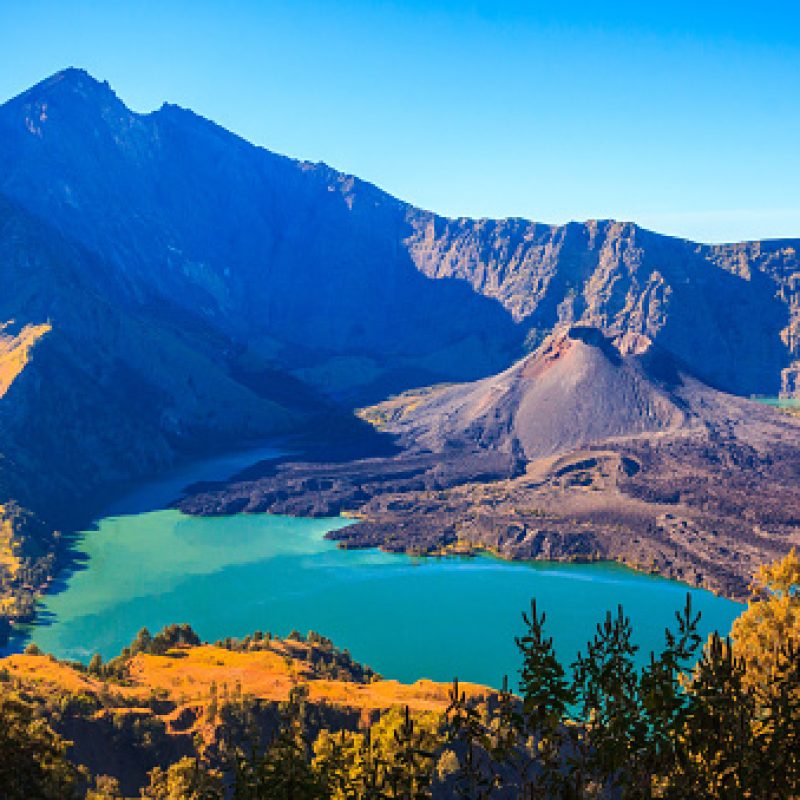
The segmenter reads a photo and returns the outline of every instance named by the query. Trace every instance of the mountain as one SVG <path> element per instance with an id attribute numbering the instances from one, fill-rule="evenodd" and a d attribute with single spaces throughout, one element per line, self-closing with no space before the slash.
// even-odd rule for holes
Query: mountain
<path id="1" fill-rule="evenodd" d="M 577 324 L 601 328 L 623 352 L 641 352 L 654 343 L 675 355 L 704 381 L 726 391 L 744 395 L 797 392 L 800 357 L 800 239 L 715 246 L 703 245 L 650 232 L 630 223 L 599 220 L 553 227 L 520 220 L 447 220 L 421 214 L 417 233 L 409 243 L 415 262 L 426 275 L 466 280 L 477 291 L 500 300 L 511 315 L 528 329 L 528 337 L 537 345 L 556 325 Z"/>
<path id="2" fill-rule="evenodd" d="M 598 329 L 577 326 L 551 335 L 539 349 L 498 375 L 475 382 L 434 391 L 421 398 L 410 395 L 407 403 L 399 402 L 383 424 L 410 444 L 436 452 L 479 448 L 515 452 L 528 461 L 613 437 L 678 430 L 688 423 L 689 405 L 673 393 L 677 372 L 666 372 L 664 360 L 654 358 L 652 352 L 642 356 L 622 356 Z"/>
<path id="3" fill-rule="evenodd" d="M 271 464 L 223 484 L 195 488 L 179 505 L 188 514 L 217 514 L 237 511 L 312 514 L 347 513 L 359 522 L 328 535 L 348 547 L 375 547 L 417 554 L 467 553 L 484 549 L 511 559 L 578 560 L 611 559 L 740 598 L 746 597 L 754 569 L 800 545 L 797 487 L 800 476 L 800 418 L 720 391 L 700 381 L 677 358 L 653 344 L 645 353 L 622 353 L 599 329 L 581 326 L 557 329 L 532 353 L 499 374 L 470 383 L 411 391 L 361 411 L 363 418 L 395 437 L 401 449 L 396 455 L 338 463 L 290 461 Z"/>
<path id="4" fill-rule="evenodd" d="M 185 109 L 169 104 L 147 115 L 131 112 L 108 86 L 80 70 L 67 68 L 0 106 L 0 560 L 0 597 L 41 585 L 51 575 L 59 544 L 53 533 L 91 512 L 109 487 L 150 474 L 184 457 L 279 433 L 351 441 L 354 451 L 370 438 L 351 411 L 395 393 L 439 383 L 488 381 L 431 395 L 405 423 L 415 425 L 414 468 L 388 467 L 398 487 L 417 474 L 422 485 L 452 486 L 480 475 L 484 481 L 512 480 L 540 454 L 602 437 L 683 430 L 684 412 L 671 389 L 646 370 L 664 355 L 694 380 L 737 395 L 797 393 L 800 370 L 800 264 L 797 241 L 705 246 L 652 233 L 625 222 L 599 221 L 553 226 L 520 220 L 447 219 L 403 203 L 370 184 L 321 164 L 296 161 L 259 148 Z M 561 339 L 560 361 L 532 382 L 547 353 L 519 359 L 570 327 L 575 331 L 597 328 L 604 344 Z M 358 493 L 351 475 L 343 477 L 338 501 L 321 492 L 308 511 L 330 510 Z M 462 439 L 461 459 L 439 460 L 440 444 Z"/>
<path id="5" fill-rule="evenodd" d="M 639 352 L 654 342 L 687 363 L 696 375 L 721 389 L 747 395 L 795 391 L 800 350 L 800 264 L 797 241 L 707 246 L 655 234 L 628 223 L 600 221 L 554 226 L 519 220 L 446 219 L 403 203 L 371 185 L 321 164 L 294 161 L 254 146 L 189 111 L 168 104 L 149 114 L 131 113 L 108 87 L 80 70 L 67 69 L 0 107 L 0 190 L 103 259 L 119 278 L 120 302 L 158 306 L 165 300 L 242 344 L 244 361 L 253 354 L 339 396 L 367 401 L 407 387 L 445 380 L 469 380 L 501 370 L 519 354 L 525 337 L 533 348 L 559 323 L 601 327 L 623 351 Z"/>
<path id="6" fill-rule="evenodd" d="M 81 71 L 66 70 L 0 107 L 0 190 L 102 258 L 117 277 L 117 301 L 132 306 L 158 306 L 166 302 L 240 343 L 242 364 L 264 356 L 289 367 L 301 377 L 319 384 L 376 386 L 377 392 L 443 379 L 470 379 L 499 368 L 514 354 L 520 340 L 518 328 L 497 301 L 482 297 L 462 281 L 430 281 L 416 269 L 402 241 L 413 232 L 406 219 L 406 207 L 372 186 L 319 165 L 297 162 L 255 147 L 190 112 L 168 105 L 147 116 L 131 113 L 108 88 Z"/>

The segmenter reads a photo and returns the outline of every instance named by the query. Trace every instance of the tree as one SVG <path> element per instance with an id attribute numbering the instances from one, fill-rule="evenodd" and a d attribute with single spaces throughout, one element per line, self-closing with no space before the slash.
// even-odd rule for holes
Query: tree
<path id="1" fill-rule="evenodd" d="M 545 613 L 538 614 L 536 601 L 532 599 L 530 616 L 523 612 L 523 620 L 527 629 L 523 636 L 514 638 L 522 659 L 520 672 L 520 687 L 522 698 L 522 721 L 521 732 L 532 738 L 533 747 L 537 757 L 533 773 L 528 764 L 522 779 L 530 794 L 545 796 L 558 792 L 563 782 L 560 768 L 564 738 L 564 724 L 569 706 L 575 699 L 564 670 L 556 655 L 551 638 L 544 635 Z"/>
<path id="2" fill-rule="evenodd" d="M 436 744 L 422 727 L 416 726 L 410 714 L 409 707 L 406 705 L 402 721 L 393 732 L 395 746 L 392 759 L 387 762 L 387 783 L 391 790 L 389 797 L 405 800 L 423 800 L 430 797 L 430 787 L 433 775 L 435 752 L 433 748 Z"/>
<path id="3" fill-rule="evenodd" d="M 43 718 L 38 715 L 34 707 L 17 695 L 0 688 L 0 796 L 5 800 L 30 800 L 35 797 L 44 800 L 66 800 L 77 796 L 77 787 L 81 776 L 79 770 L 68 761 L 66 754 L 69 744 L 54 732 Z"/>
<path id="4" fill-rule="evenodd" d="M 617 616 L 608 612 L 605 621 L 597 626 L 597 633 L 587 646 L 587 655 L 579 655 L 573 666 L 575 698 L 578 704 L 580 731 L 586 735 L 586 748 L 575 746 L 580 759 L 572 764 L 573 777 L 581 784 L 584 780 L 583 771 L 584 765 L 597 784 L 609 789 L 628 787 L 634 774 L 636 774 L 646 732 L 640 701 L 638 674 L 633 660 L 638 649 L 632 642 L 632 631 L 629 618 L 624 615 L 622 607 L 618 605 Z"/>
<path id="5" fill-rule="evenodd" d="M 103 664 L 101 655 L 99 653 L 95 653 L 90 660 L 88 666 L 88 671 L 93 674 L 98 675 L 98 676 L 102 674 L 102 670 Z"/>
<path id="6" fill-rule="evenodd" d="M 343 729 L 335 735 L 324 729 L 319 734 L 313 746 L 314 757 L 312 763 L 325 796 L 333 800 L 346 800 L 358 796 L 359 768 L 357 761 L 357 746 L 356 739 L 359 735 Z"/>
<path id="7" fill-rule="evenodd" d="M 756 744 L 761 758 L 757 776 L 764 796 L 781 797 L 783 792 L 787 796 L 800 797 L 800 646 L 790 640 L 780 649 L 769 683 L 757 685 L 756 690 L 757 712 L 754 731 Z"/>
<path id="8" fill-rule="evenodd" d="M 152 637 L 147 627 L 142 627 L 131 644 L 129 649 L 131 655 L 135 655 L 140 652 L 149 653 Z"/>
<path id="9" fill-rule="evenodd" d="M 449 698 L 449 704 L 446 713 L 448 744 L 458 759 L 458 769 L 450 775 L 454 795 L 469 800 L 481 800 L 488 798 L 493 782 L 493 767 L 489 753 L 491 746 L 489 735 L 478 710 L 472 702 L 468 701 L 464 692 L 460 691 L 458 679 L 454 679 Z"/>
<path id="10" fill-rule="evenodd" d="M 679 794 L 720 799 L 751 796 L 749 791 L 759 770 L 753 733 L 755 714 L 755 697 L 745 678 L 745 661 L 735 656 L 731 641 L 713 633 L 695 669 L 689 688 L 689 697 L 681 732 L 681 755 L 678 769 L 672 779 L 672 784 Z"/>
<path id="11" fill-rule="evenodd" d="M 701 617 L 700 613 L 693 614 L 691 596 L 688 592 L 683 612 L 676 612 L 677 632 L 665 629 L 665 646 L 658 658 L 651 652 L 650 662 L 642 671 L 640 682 L 641 705 L 645 723 L 645 749 L 640 761 L 641 773 L 633 778 L 638 780 L 638 793 L 649 798 L 655 778 L 673 773 L 677 767 L 680 750 L 680 734 L 682 722 L 688 703 L 686 688 L 687 676 L 693 665 L 701 642 L 697 629 Z"/>
<path id="12" fill-rule="evenodd" d="M 772 564 L 764 565 L 759 568 L 753 582 L 753 601 L 749 603 L 747 609 L 734 621 L 731 632 L 736 654 L 747 662 L 747 681 L 755 686 L 768 683 L 783 646 L 790 640 L 800 643 L 800 557 L 794 547 L 785 558 Z"/>
<path id="13" fill-rule="evenodd" d="M 150 784 L 143 792 L 143 797 L 152 800 L 221 800 L 224 796 L 222 777 L 216 770 L 209 769 L 197 758 L 186 756 L 165 770 L 158 766 L 149 773 Z"/>
<path id="14" fill-rule="evenodd" d="M 347 732 L 341 735 L 337 754 L 335 747 L 327 757 L 325 739 L 334 740 L 335 736 L 323 730 L 315 745 L 315 763 L 332 800 L 351 800 L 355 798 L 366 800 L 388 800 L 389 796 L 386 778 L 388 761 L 380 745 L 376 743 L 371 729 L 367 728 L 364 732 Z M 337 768 L 343 768 L 344 772 L 337 774 Z"/>
<path id="15" fill-rule="evenodd" d="M 309 762 L 309 752 L 305 727 L 305 708 L 308 692 L 306 686 L 296 686 L 291 689 L 288 701 L 281 706 L 281 718 L 277 734 L 263 755 L 253 753 L 249 759 L 240 759 L 236 772 L 234 794 L 236 800 L 315 800 L 323 797 L 317 776 Z"/>
<path id="16" fill-rule="evenodd" d="M 119 782 L 116 778 L 106 775 L 100 775 L 95 777 L 93 787 L 88 789 L 86 795 L 86 800 L 124 800 L 120 787 Z"/>

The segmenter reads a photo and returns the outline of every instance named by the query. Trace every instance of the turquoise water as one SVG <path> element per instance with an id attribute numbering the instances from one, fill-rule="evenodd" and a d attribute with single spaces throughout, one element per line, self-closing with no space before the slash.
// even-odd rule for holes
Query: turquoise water
<path id="1" fill-rule="evenodd" d="M 753 399 L 760 403 L 779 408 L 794 409 L 800 409 L 800 398 L 763 397 L 754 397 Z"/>
<path id="2" fill-rule="evenodd" d="M 29 633 L 41 648 L 58 656 L 86 660 L 97 650 L 106 658 L 117 654 L 144 624 L 153 632 L 169 622 L 189 622 L 205 640 L 245 635 L 258 629 L 284 636 L 293 629 L 319 631 L 385 676 L 407 681 L 422 677 L 445 681 L 456 677 L 497 686 L 505 673 L 514 679 L 519 665 L 512 637 L 522 632 L 520 614 L 535 596 L 548 617 L 548 626 L 563 662 L 571 662 L 606 610 L 621 602 L 632 618 L 643 657 L 663 641 L 663 630 L 685 599 L 686 586 L 609 564 L 573 565 L 508 563 L 488 557 L 419 560 L 375 551 L 344 551 L 322 538 L 325 531 L 347 524 L 342 519 L 312 520 L 262 515 L 192 518 L 171 509 L 103 518 L 95 530 L 82 533 L 78 548 L 86 554 L 85 566 L 68 577 L 65 590 L 44 597 L 41 616 Z M 696 608 L 702 610 L 704 634 L 714 628 L 727 632 L 741 606 L 699 590 L 692 591 Z"/>

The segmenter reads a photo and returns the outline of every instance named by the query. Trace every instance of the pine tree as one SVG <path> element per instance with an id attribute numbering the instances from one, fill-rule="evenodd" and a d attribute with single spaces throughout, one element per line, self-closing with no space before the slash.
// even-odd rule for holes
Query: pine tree
<path id="1" fill-rule="evenodd" d="M 538 614 L 535 598 L 531 603 L 530 615 L 523 612 L 523 620 L 527 629 L 523 636 L 514 638 L 522 657 L 522 665 L 520 671 L 520 687 L 522 698 L 522 733 L 531 738 L 536 762 L 526 767 L 522 778 L 529 797 L 546 796 L 560 791 L 562 784 L 561 764 L 564 741 L 564 725 L 570 703 L 575 701 L 562 666 L 556 656 L 552 638 L 544 636 L 545 613 Z"/>
<path id="2" fill-rule="evenodd" d="M 296 686 L 291 689 L 288 701 L 282 705 L 279 731 L 263 756 L 252 755 L 249 760 L 241 759 L 237 771 L 234 790 L 236 800 L 316 800 L 324 796 L 316 775 L 309 762 L 305 725 L 305 707 L 308 691 L 305 686 Z"/>
<path id="3" fill-rule="evenodd" d="M 325 797 L 335 800 L 344 800 L 356 796 L 353 777 L 355 754 L 351 733 L 343 729 L 337 734 L 333 734 L 325 730 L 321 731 L 314 745 L 314 752 L 315 756 L 312 764 Z"/>
<path id="4" fill-rule="evenodd" d="M 459 760 L 459 767 L 453 776 L 453 790 L 456 796 L 470 800 L 482 800 L 489 797 L 493 781 L 491 765 L 488 754 L 491 748 L 491 741 L 480 714 L 472 702 L 467 701 L 465 693 L 460 691 L 458 680 L 454 679 L 449 698 L 449 705 L 446 712 L 448 741 Z"/>
<path id="5" fill-rule="evenodd" d="M 757 713 L 754 728 L 754 737 L 760 763 L 754 771 L 757 784 L 754 788 L 764 797 L 800 797 L 800 647 L 790 640 L 776 654 L 770 682 L 757 684 L 756 693 Z"/>
<path id="6" fill-rule="evenodd" d="M 584 746 L 579 747 L 581 766 L 585 766 L 595 781 L 610 790 L 616 787 L 627 789 L 638 771 L 646 733 L 646 727 L 640 703 L 639 680 L 634 660 L 638 648 L 632 642 L 632 631 L 629 619 L 619 605 L 616 617 L 608 612 L 605 621 L 598 625 L 595 637 L 588 643 L 586 656 L 580 655 L 574 664 L 574 690 L 580 713 L 579 721 L 587 738 Z M 575 774 L 582 781 L 581 768 Z"/>
<path id="7" fill-rule="evenodd" d="M 676 612 L 677 632 L 665 629 L 665 647 L 658 657 L 651 653 L 649 664 L 643 669 L 640 682 L 641 702 L 645 720 L 646 745 L 640 766 L 642 771 L 638 778 L 637 794 L 646 798 L 650 796 L 654 781 L 672 773 L 677 767 L 681 721 L 689 699 L 685 687 L 687 675 L 695 660 L 701 640 L 696 631 L 701 617 L 700 613 L 693 614 L 691 596 L 688 592 L 683 612 Z"/>
<path id="8" fill-rule="evenodd" d="M 679 763 L 681 768 L 672 781 L 676 792 L 675 796 L 697 796 L 720 799 L 751 796 L 749 791 L 758 768 L 753 730 L 755 715 L 755 698 L 745 679 L 745 661 L 735 656 L 729 639 L 723 640 L 715 632 L 707 644 L 695 669 L 689 689 L 689 699 L 682 728 L 682 745 Z"/>
<path id="9" fill-rule="evenodd" d="M 432 780 L 434 752 L 428 748 L 424 732 L 419 731 L 410 715 L 409 707 L 406 705 L 402 722 L 394 731 L 395 749 L 393 760 L 387 765 L 386 783 L 391 790 L 390 797 L 400 800 L 424 800 L 431 796 L 430 787 Z"/>

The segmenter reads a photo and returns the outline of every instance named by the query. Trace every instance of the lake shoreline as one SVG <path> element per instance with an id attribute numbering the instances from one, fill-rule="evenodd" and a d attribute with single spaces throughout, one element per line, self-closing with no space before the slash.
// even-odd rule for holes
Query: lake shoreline
<path id="1" fill-rule="evenodd" d="M 154 633 L 166 624 L 187 622 L 209 643 L 266 630 L 285 638 L 292 630 L 320 632 L 380 673 L 408 683 L 423 676 L 448 681 L 456 668 L 464 678 L 496 687 L 503 673 L 515 669 L 514 636 L 520 633 L 520 616 L 534 596 L 548 615 L 551 631 L 566 662 L 584 644 L 606 611 L 622 603 L 635 622 L 643 656 L 660 645 L 663 633 L 690 591 L 708 629 L 725 630 L 741 610 L 740 605 L 659 577 L 643 575 L 615 563 L 508 562 L 489 555 L 421 559 L 373 550 L 344 551 L 323 534 L 348 522 L 342 519 L 309 519 L 243 514 L 218 518 L 188 517 L 173 509 L 104 519 L 84 542 L 89 568 L 74 575 L 66 591 L 45 596 L 39 621 L 26 631 L 42 650 L 86 663 L 95 651 L 107 658 L 118 654 L 144 625 Z M 18 638 L 15 651 L 25 644 Z"/>

